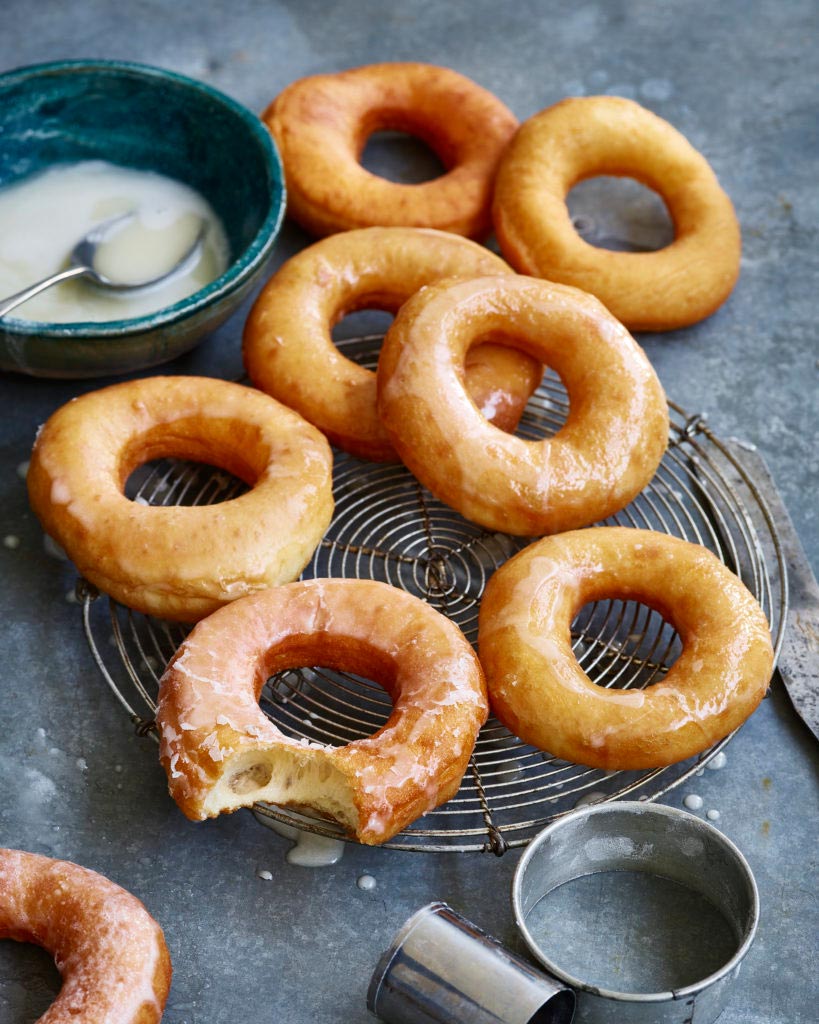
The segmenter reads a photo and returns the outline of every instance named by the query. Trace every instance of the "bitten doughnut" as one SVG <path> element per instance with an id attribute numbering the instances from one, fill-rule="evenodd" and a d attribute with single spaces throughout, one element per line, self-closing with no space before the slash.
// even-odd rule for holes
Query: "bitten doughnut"
<path id="1" fill-rule="evenodd" d="M 168 775 L 171 794 L 188 817 L 199 820 L 260 801 L 309 808 L 337 821 L 363 844 L 382 844 L 425 812 L 448 800 L 457 791 L 479 730 L 487 715 L 485 684 L 476 655 L 456 625 L 421 600 L 388 585 L 368 580 L 311 579 L 252 595 L 226 607 L 199 623 L 177 652 L 161 680 L 156 721 L 160 731 L 160 757 Z M 258 698 L 269 675 L 289 668 L 319 666 L 358 674 L 384 686 L 394 702 L 389 721 L 373 735 L 336 748 L 286 737 L 259 709 Z"/>
<path id="2" fill-rule="evenodd" d="M 38 1024 L 155 1024 L 161 1019 L 170 986 L 171 965 L 162 930 L 138 899 L 100 874 L 75 864 L 17 850 L 0 849 L 0 938 L 37 944 L 53 955 L 63 983 L 59 993 Z"/>
<path id="3" fill-rule="evenodd" d="M 345 357 L 332 342 L 331 327 L 348 313 L 361 308 L 380 308 L 394 313 L 419 288 L 445 277 L 511 273 L 504 261 L 477 244 L 450 233 L 412 228 L 368 228 L 331 236 L 300 252 L 282 266 L 258 296 L 244 330 L 244 361 L 253 384 L 291 407 L 324 432 L 332 443 L 359 457 L 382 461 L 396 460 L 396 453 L 376 413 L 376 374 Z M 514 431 L 527 400 L 541 380 L 542 366 L 527 356 L 496 345 L 480 345 L 471 351 L 467 359 L 467 386 L 480 410 L 501 429 Z"/>
<path id="4" fill-rule="evenodd" d="M 622 508 L 647 484 L 657 468 L 667 444 L 668 412 L 663 390 L 647 358 L 630 335 L 595 298 L 575 289 L 517 275 L 438 283 L 425 288 L 403 305 L 385 339 L 378 367 L 378 412 L 403 462 L 433 494 L 471 520 L 491 530 L 531 536 L 585 526 Z M 500 339 L 552 368 L 560 375 L 569 395 L 570 410 L 567 421 L 554 437 L 530 442 L 502 432 L 487 422 L 463 388 L 463 367 L 466 353 L 475 342 Z"/>
<path id="5" fill-rule="evenodd" d="M 192 622 L 242 594 L 295 579 L 310 558 L 332 517 L 332 455 L 324 437 L 298 415 L 257 390 L 217 379 L 189 377 L 153 377 L 110 386 L 73 400 L 53 414 L 38 434 L 27 475 L 30 502 L 46 532 L 61 544 L 84 577 L 117 600 L 140 611 L 170 619 Z M 146 506 L 125 498 L 124 485 L 134 468 L 164 456 L 215 464 L 243 480 L 252 490 L 234 499 L 207 506 Z"/>
<path id="6" fill-rule="evenodd" d="M 662 331 L 693 324 L 714 312 L 731 293 L 740 271 L 741 234 L 732 204 L 704 157 L 671 125 L 633 101 L 611 95 L 566 99 L 531 118 L 522 125 L 505 154 L 498 172 L 493 209 L 496 232 L 503 254 L 517 271 L 576 286 L 597 296 L 629 329 Z M 589 245 L 574 230 L 565 201 L 569 191 L 577 182 L 600 175 L 631 176 L 663 197 L 674 225 L 675 237 L 671 244 L 654 252 L 615 252 Z"/>
<path id="7" fill-rule="evenodd" d="M 773 653 L 768 625 L 761 608 L 739 579 L 704 547 L 648 530 L 603 526 L 538 540 L 506 563 L 491 578 L 482 599 L 479 618 L 479 655 L 486 674 L 493 714 L 520 738 L 558 757 L 606 770 L 655 768 L 690 758 L 731 733 L 753 712 L 764 695 L 772 673 Z M 572 651 L 571 623 L 584 604 L 604 599 L 634 600 L 657 610 L 677 631 L 683 650 L 662 680 L 639 690 L 597 687 L 581 668 Z"/>
<path id="8" fill-rule="evenodd" d="M 381 63 L 330 74 L 315 75 L 295 81 L 282 92 L 262 115 L 280 149 L 285 171 L 289 214 L 311 233 L 320 236 L 356 228 L 380 225 L 430 227 L 480 239 L 490 233 L 492 184 L 500 154 L 517 127 L 517 120 L 500 100 L 468 78 L 450 69 L 422 63 Z M 398 184 L 368 172 L 359 161 L 369 136 L 384 129 L 405 132 L 420 138 L 434 150 L 447 170 L 442 176 L 419 184 Z"/>

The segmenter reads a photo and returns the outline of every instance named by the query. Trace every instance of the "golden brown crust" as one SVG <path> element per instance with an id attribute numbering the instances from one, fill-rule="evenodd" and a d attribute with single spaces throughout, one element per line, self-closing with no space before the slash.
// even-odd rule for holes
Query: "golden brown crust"
<path id="1" fill-rule="evenodd" d="M 608 770 L 652 769 L 677 762 L 701 752 L 736 729 L 755 709 L 766 691 L 772 673 L 773 655 L 769 628 L 762 610 L 738 578 L 704 547 L 648 530 L 606 526 L 563 534 L 533 543 L 494 574 L 485 590 L 479 617 L 479 654 L 486 673 L 492 711 L 513 733 L 557 757 Z M 572 650 L 571 623 L 584 604 L 603 599 L 635 600 L 660 612 L 679 634 L 683 650 L 664 678 L 642 690 L 605 689 L 593 683 L 579 665 Z"/>
<path id="2" fill-rule="evenodd" d="M 256 390 L 220 380 L 192 377 L 154 377 L 111 386 L 73 400 L 53 414 L 37 436 L 28 473 L 29 501 L 47 533 L 61 544 L 84 577 L 129 607 L 166 618 L 191 622 L 245 593 L 294 579 L 310 558 L 332 516 L 332 456 L 324 437 L 295 413 Z M 124 487 L 130 472 L 139 465 L 159 457 L 175 457 L 219 465 L 251 485 L 251 490 L 238 498 L 210 506 L 144 506 L 125 498 Z"/>
<path id="3" fill-rule="evenodd" d="M 351 229 L 378 225 L 430 227 L 481 239 L 490 232 L 492 182 L 501 153 L 518 124 L 516 118 L 497 98 L 471 80 L 447 68 L 421 63 L 381 63 L 340 72 L 303 78 L 289 85 L 262 115 L 278 145 L 285 168 L 289 214 L 311 233 L 320 236 Z M 397 184 L 367 172 L 358 161 L 370 134 L 388 129 L 408 132 L 423 139 L 439 156 L 447 171 L 435 180 L 413 185 Z"/>
<path id="4" fill-rule="evenodd" d="M 53 955 L 62 977 L 62 989 L 48 1011 L 40 1019 L 39 1024 L 156 1024 L 161 1019 L 171 982 L 171 963 L 162 930 L 137 898 L 99 874 L 71 863 L 16 850 L 0 849 L 0 937 L 39 944 Z"/>
<path id="5" fill-rule="evenodd" d="M 651 479 L 666 449 L 668 433 L 668 408 L 662 388 L 647 358 L 631 336 L 593 296 L 568 287 L 519 275 L 439 282 L 420 291 L 401 308 L 384 342 L 378 368 L 378 409 L 382 421 L 403 461 L 437 497 L 487 529 L 528 536 L 557 532 L 591 524 L 623 508 Z M 462 387 L 464 354 L 478 340 L 500 340 L 527 353 L 558 372 L 569 394 L 570 410 L 566 423 L 554 437 L 535 442 L 505 434 L 487 423 Z"/>
<path id="6" fill-rule="evenodd" d="M 419 599 L 385 584 L 366 580 L 328 579 L 302 581 L 243 598 L 199 623 L 176 654 L 162 678 L 156 718 L 160 733 L 160 758 L 168 775 L 170 792 L 188 818 L 198 820 L 262 800 L 274 804 L 309 808 L 337 820 L 363 843 L 382 844 L 426 811 L 449 799 L 458 789 L 478 732 L 487 715 L 485 686 L 478 659 L 456 625 Z M 257 698 L 271 673 L 310 665 L 350 672 L 382 684 L 394 702 L 389 721 L 373 735 L 337 748 L 287 738 L 260 710 Z"/>
<path id="7" fill-rule="evenodd" d="M 566 99 L 525 121 L 508 148 L 498 170 L 493 210 L 497 236 L 505 257 L 520 272 L 576 286 L 597 296 L 617 318 L 632 330 L 668 330 L 692 324 L 710 315 L 727 299 L 739 275 L 741 247 L 740 231 L 733 207 L 705 158 L 671 125 L 631 100 L 610 96 Z M 576 182 L 598 175 L 631 176 L 662 195 L 674 224 L 676 238 L 668 247 L 649 253 L 614 252 L 589 245 L 575 232 L 564 199 Z"/>
<path id="8" fill-rule="evenodd" d="M 332 443 L 358 457 L 388 462 L 399 458 L 376 414 L 376 374 L 344 357 L 332 341 L 331 328 L 348 313 L 360 308 L 380 308 L 394 313 L 415 291 L 444 277 L 512 273 L 501 259 L 477 244 L 453 234 L 425 229 L 376 227 L 333 235 L 305 249 L 283 265 L 260 293 L 245 324 L 243 354 L 253 384 L 291 407 L 324 432 Z M 529 397 L 542 379 L 542 366 L 527 355 L 494 345 L 480 345 L 468 354 L 466 370 L 467 387 L 477 405 L 501 430 L 514 431 Z"/>

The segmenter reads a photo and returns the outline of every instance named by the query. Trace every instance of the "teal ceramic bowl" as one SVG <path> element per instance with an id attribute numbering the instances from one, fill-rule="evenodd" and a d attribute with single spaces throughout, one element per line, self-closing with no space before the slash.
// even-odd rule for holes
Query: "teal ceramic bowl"
<path id="1" fill-rule="evenodd" d="M 234 311 L 263 273 L 283 219 L 285 200 L 283 171 L 276 148 L 264 124 L 250 110 L 204 84 L 161 69 L 136 64 L 104 61 L 70 61 L 26 67 L 0 75 L 0 188 L 56 164 L 98 159 L 129 167 L 155 171 L 190 185 L 208 200 L 226 228 L 232 259 L 224 274 L 184 300 L 149 315 L 102 323 L 48 324 L 14 318 L 14 313 L 0 320 L 0 369 L 47 377 L 78 378 L 121 373 L 161 364 L 190 349 Z"/>

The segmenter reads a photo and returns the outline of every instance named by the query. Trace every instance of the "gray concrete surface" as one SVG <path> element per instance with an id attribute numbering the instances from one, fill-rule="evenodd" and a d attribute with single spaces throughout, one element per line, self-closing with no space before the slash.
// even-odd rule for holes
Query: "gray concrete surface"
<path id="1" fill-rule="evenodd" d="M 208 81 L 258 111 L 295 77 L 379 60 L 421 59 L 453 66 L 495 92 L 523 119 L 567 94 L 613 93 L 634 97 L 679 127 L 708 157 L 735 203 L 745 236 L 742 275 L 734 295 L 715 316 L 692 329 L 641 338 L 671 398 L 690 411 L 706 411 L 716 433 L 754 442 L 767 459 L 813 564 L 819 571 L 819 343 L 817 333 L 819 98 L 819 12 L 813 0 L 750 0 L 561 4 L 554 1 L 351 3 L 236 1 L 228 5 L 154 0 L 127 4 L 6 1 L 0 38 L 0 68 L 64 57 L 126 58 L 158 64 Z M 17 548 L 0 547 L 2 690 L 0 843 L 71 859 L 103 872 L 140 896 L 165 927 L 176 970 L 166 1019 L 174 1024 L 365 1022 L 364 993 L 377 957 L 408 914 L 430 899 L 443 898 L 488 930 L 515 945 L 508 891 L 517 856 L 407 854 L 352 846 L 335 867 L 309 871 L 286 863 L 287 843 L 242 813 L 202 825 L 188 823 L 169 799 L 150 742 L 137 738 L 98 675 L 82 635 L 77 606 L 65 600 L 75 581 L 72 569 L 48 555 L 15 467 L 26 461 L 37 425 L 70 396 L 100 384 L 44 382 L 3 374 L 0 384 L 0 536 L 20 538 Z M 745 851 L 759 880 L 763 909 L 760 931 L 723 1024 L 806 1024 L 817 1020 L 817 851 L 819 803 L 817 747 L 778 685 L 730 745 L 724 770 L 707 773 L 667 799 L 676 806 L 692 791 L 722 814 L 718 825 Z M 0 942 L 0 1021 L 27 1024 L 44 1011 L 60 982 L 48 956 L 33 948 Z M 241 312 L 192 354 L 166 369 L 231 377 L 240 374 Z M 278 261 L 305 243 L 304 235 L 289 225 L 282 236 Z M 360 891 L 355 881 L 365 871 L 377 879 L 374 891 Z"/>

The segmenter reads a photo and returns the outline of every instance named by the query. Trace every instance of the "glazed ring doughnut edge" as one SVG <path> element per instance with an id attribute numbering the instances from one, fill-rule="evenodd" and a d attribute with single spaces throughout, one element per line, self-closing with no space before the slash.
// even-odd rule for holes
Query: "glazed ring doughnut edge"
<path id="1" fill-rule="evenodd" d="M 255 389 L 207 377 L 154 377 L 110 386 L 75 399 L 56 411 L 42 428 L 34 446 L 27 479 L 30 502 L 46 532 L 60 544 L 85 578 L 125 605 L 164 618 L 193 621 L 245 593 L 294 579 L 311 557 L 332 516 L 332 455 L 324 437 L 295 413 Z M 132 470 L 143 463 L 167 456 L 215 464 L 245 481 L 252 489 L 238 498 L 211 505 L 143 505 L 126 497 L 123 488 Z"/>
<path id="2" fill-rule="evenodd" d="M 288 211 L 304 228 L 319 236 L 350 229 L 377 225 L 431 227 L 480 239 L 490 232 L 492 183 L 502 151 L 517 126 L 518 121 L 499 99 L 466 77 L 450 69 L 422 63 L 385 63 L 301 79 L 287 86 L 262 115 L 280 149 L 287 177 Z M 378 130 L 406 131 L 423 139 L 436 151 L 447 169 L 441 177 L 416 185 L 398 184 L 367 172 L 358 161 L 368 137 Z"/>
<path id="3" fill-rule="evenodd" d="M 442 282 L 424 288 L 403 305 L 385 339 L 378 366 L 378 405 L 380 417 L 403 461 L 428 489 L 467 518 L 491 530 L 533 537 L 588 525 L 620 510 L 644 488 L 658 467 L 668 442 L 668 408 L 663 389 L 648 359 L 631 336 L 594 297 L 573 288 L 518 275 Z M 494 339 L 525 352 L 557 371 L 566 387 L 570 407 L 568 419 L 555 435 L 532 442 L 500 431 L 487 422 L 463 388 L 462 369 L 467 351 L 480 340 Z"/>
<path id="4" fill-rule="evenodd" d="M 42 1020 L 54 1024 L 92 1024 L 115 1020 L 124 1024 L 156 1024 L 161 1019 L 171 982 L 171 965 L 162 930 L 136 897 L 96 872 L 65 861 L 16 850 L 0 849 L 0 937 L 38 944 L 57 958 L 62 978 L 61 990 Z"/>
<path id="5" fill-rule="evenodd" d="M 595 294 L 631 330 L 668 330 L 693 324 L 713 313 L 731 293 L 739 274 L 741 249 L 740 231 L 734 209 L 705 158 L 673 126 L 635 102 L 618 97 L 600 96 L 566 99 L 524 122 L 504 155 L 498 171 L 493 208 L 495 227 L 503 254 L 518 271 L 575 286 Z M 590 245 L 575 232 L 566 204 L 566 195 L 577 182 L 599 175 L 630 176 L 662 195 L 674 225 L 675 239 L 669 246 L 653 252 L 617 252 Z"/>
<path id="6" fill-rule="evenodd" d="M 627 527 L 600 527 L 563 534 L 533 543 L 494 574 L 485 591 L 479 614 L 479 654 L 486 674 L 492 711 L 514 734 L 557 757 L 606 770 L 652 769 L 675 763 L 698 754 L 732 732 L 753 712 L 766 692 L 774 663 L 769 626 L 760 606 L 738 578 L 706 548 L 665 534 Z M 677 630 L 683 650 L 664 676 L 642 689 L 609 689 L 596 685 L 581 668 L 572 650 L 571 625 L 583 605 L 606 598 L 640 602 L 660 612 Z"/>
<path id="7" fill-rule="evenodd" d="M 376 374 L 344 356 L 332 339 L 332 326 L 348 313 L 361 308 L 380 308 L 394 313 L 415 291 L 444 277 L 512 273 L 511 268 L 490 251 L 461 236 L 431 229 L 374 227 L 335 234 L 317 242 L 290 258 L 266 284 L 253 306 L 244 328 L 243 353 L 248 373 L 257 387 L 293 408 L 321 430 L 333 444 L 360 458 L 392 462 L 399 458 L 376 412 Z M 513 432 L 529 398 L 542 378 L 543 366 L 526 355 L 498 345 L 481 345 L 470 351 L 466 368 L 466 384 L 475 401 L 501 429 Z"/>

